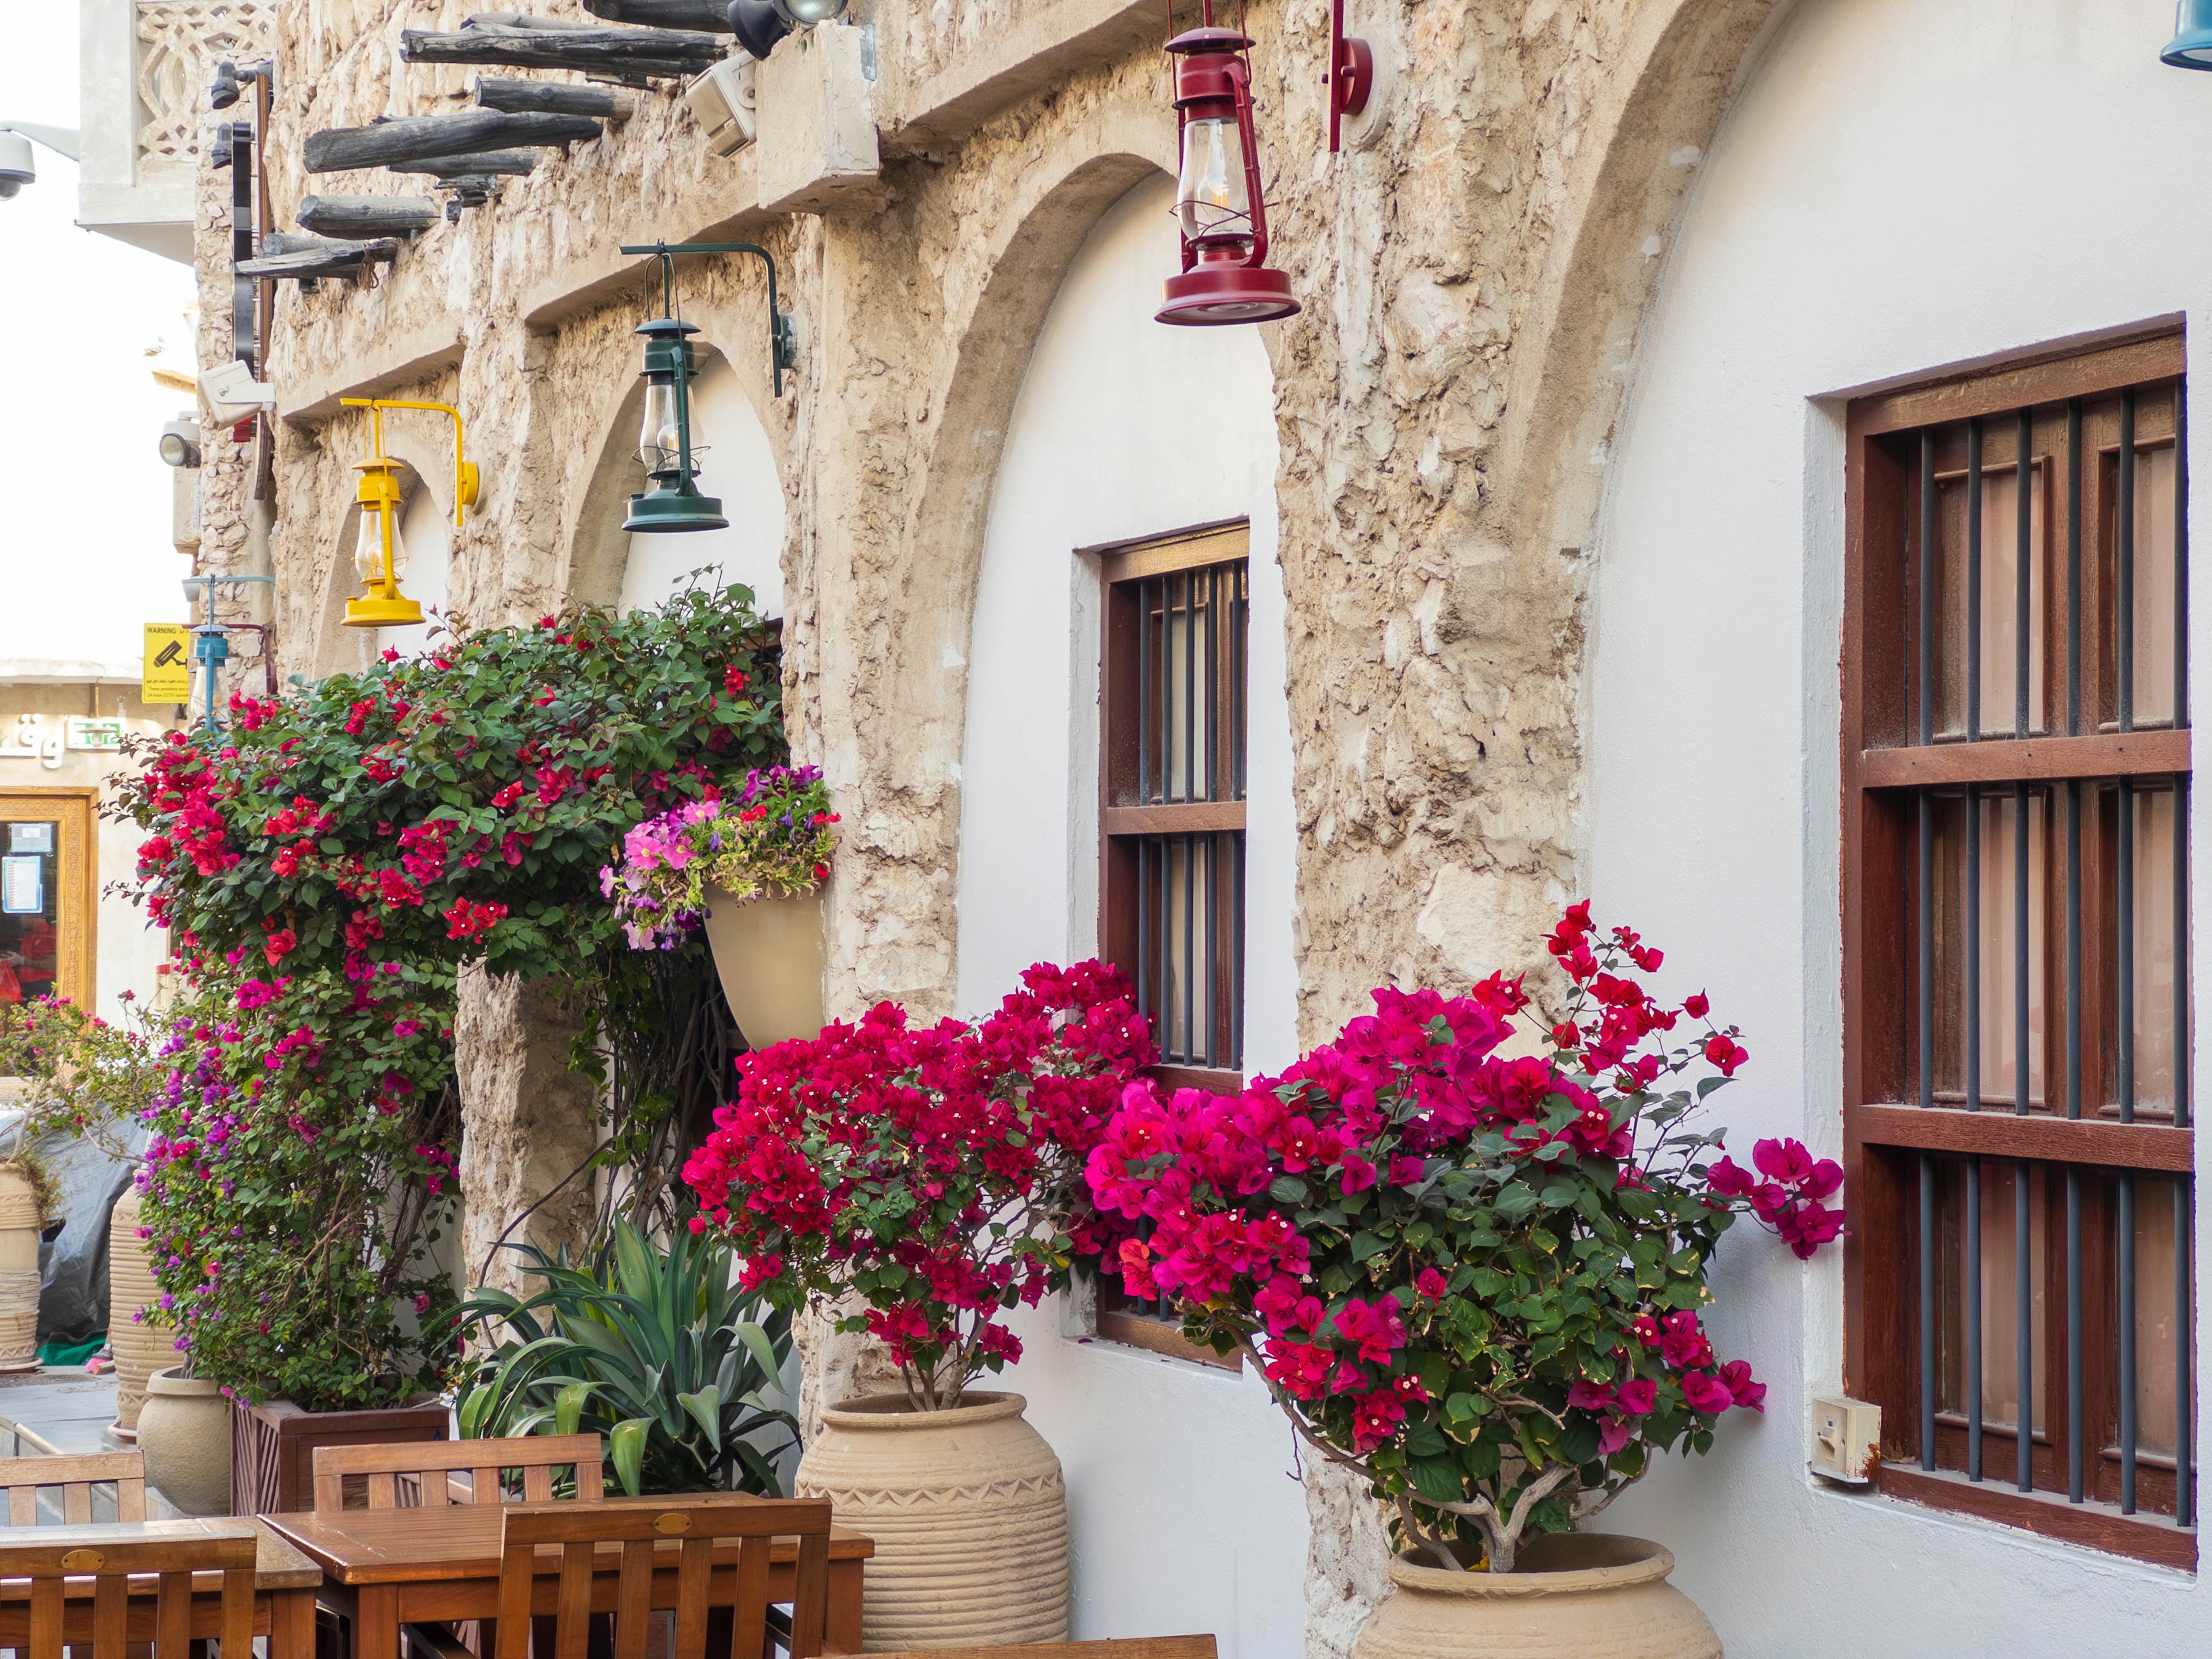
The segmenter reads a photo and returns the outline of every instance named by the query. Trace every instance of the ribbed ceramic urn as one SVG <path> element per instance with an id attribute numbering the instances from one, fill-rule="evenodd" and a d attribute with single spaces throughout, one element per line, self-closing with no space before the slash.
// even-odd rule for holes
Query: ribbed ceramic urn
<path id="1" fill-rule="evenodd" d="M 177 1364 L 178 1355 L 173 1331 L 137 1317 L 143 1310 L 157 1303 L 161 1293 L 150 1271 L 145 1241 L 139 1237 L 141 1194 L 134 1188 L 120 1195 L 112 1211 L 109 1231 L 109 1302 L 108 1339 L 116 1364 L 118 1415 L 115 1429 L 120 1437 L 134 1438 L 149 1377 L 155 1371 Z"/>
<path id="2" fill-rule="evenodd" d="M 39 1261 L 41 1219 L 35 1185 L 27 1173 L 15 1165 L 0 1165 L 0 1371 L 33 1369 L 39 1364 L 37 1331 L 41 1279 Z"/>
<path id="3" fill-rule="evenodd" d="M 1065 1641 L 1068 1626 L 1068 1540 L 1065 1488 L 1057 1456 L 1022 1414 L 1025 1402 L 1019 1395 L 970 1393 L 956 1410 L 915 1413 L 902 1396 L 867 1396 L 824 1411 L 823 1430 L 805 1452 L 795 1476 L 795 1496 L 830 1501 L 836 1523 L 872 1537 L 876 1551 L 867 1565 L 863 1644 L 870 1651 Z"/>
<path id="4" fill-rule="evenodd" d="M 1670 1552 L 1650 1540 L 1621 1535 L 1567 1533 L 1544 1537 L 1526 1546 L 1511 1573 L 1448 1571 L 1398 1558 L 1389 1567 L 1395 1591 L 1371 1615 L 1352 1649 L 1352 1659 L 1720 1659 L 1723 1649 L 1713 1627 L 1692 1601 L 1667 1581 L 1674 1564 Z"/>

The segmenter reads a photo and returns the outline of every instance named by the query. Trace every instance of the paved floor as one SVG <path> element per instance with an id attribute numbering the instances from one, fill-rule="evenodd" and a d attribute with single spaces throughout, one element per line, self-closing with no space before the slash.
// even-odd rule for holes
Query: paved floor
<path id="1" fill-rule="evenodd" d="M 104 1437 L 117 1412 L 114 1374 L 90 1377 L 79 1367 L 47 1367 L 33 1372 L 0 1376 L 0 1455 L 83 1453 L 117 1449 L 118 1443 Z"/>

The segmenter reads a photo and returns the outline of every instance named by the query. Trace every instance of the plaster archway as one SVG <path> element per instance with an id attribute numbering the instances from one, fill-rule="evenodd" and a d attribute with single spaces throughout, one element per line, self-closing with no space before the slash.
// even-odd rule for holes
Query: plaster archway
<path id="1" fill-rule="evenodd" d="M 388 420 L 384 453 L 401 464 L 396 477 L 403 503 L 399 533 L 408 540 L 411 567 L 401 586 L 411 597 L 421 599 L 412 559 L 422 557 L 426 576 L 434 565 L 435 596 L 422 602 L 442 606 L 452 588 L 453 544 L 458 535 L 452 525 L 452 453 L 422 438 L 396 430 Z M 428 627 L 400 630 L 349 629 L 344 625 L 346 602 L 362 591 L 351 558 L 361 513 L 357 502 L 347 501 L 324 566 L 323 588 L 309 659 L 313 678 L 362 671 L 387 644 L 408 653 L 428 636 Z M 349 467 L 344 477 L 349 488 L 357 478 Z"/>

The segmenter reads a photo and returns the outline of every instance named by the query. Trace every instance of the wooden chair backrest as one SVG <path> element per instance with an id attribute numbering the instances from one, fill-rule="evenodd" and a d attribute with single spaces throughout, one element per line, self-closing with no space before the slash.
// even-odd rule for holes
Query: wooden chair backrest
<path id="1" fill-rule="evenodd" d="M 522 1504 L 504 1511 L 496 1659 L 528 1659 L 532 1590 L 539 1546 L 557 1546 L 562 1549 L 550 1656 L 540 1651 L 537 1659 L 586 1659 L 591 1637 L 593 1571 L 598 1544 L 616 1541 L 622 1546 L 614 1616 L 613 1659 L 643 1659 L 647 1650 L 656 1545 L 675 1544 L 657 1564 L 665 1569 L 673 1556 L 677 1592 L 671 1659 L 706 1659 L 709 1587 L 717 1547 L 737 1542 L 731 1649 L 714 1659 L 750 1659 L 763 1653 L 767 1631 L 771 1547 L 776 1537 L 796 1537 L 797 1559 L 789 1647 L 791 1659 L 815 1659 L 824 1650 L 831 1504 L 823 1500 L 755 1500 L 733 1494 L 724 1497 L 688 1497 L 647 1505 Z"/>
<path id="2" fill-rule="evenodd" d="M 29 1581 L 28 1644 L 21 1659 L 62 1659 L 65 1639 L 77 1659 L 88 1654 L 82 1628 L 64 1632 L 64 1580 L 93 1579 L 90 1659 L 131 1659 L 130 1577 L 158 1575 L 158 1595 L 154 1626 L 153 1659 L 192 1659 L 191 1607 L 194 1572 L 221 1571 L 221 1629 L 224 1659 L 252 1655 L 257 1535 L 251 1522 L 240 1522 L 181 1537 L 148 1538 L 123 1528 L 87 1528 L 66 1541 L 0 1543 L 0 1578 Z"/>
<path id="3" fill-rule="evenodd" d="M 1217 1659 L 1217 1638 L 1211 1633 L 1151 1638 L 1121 1638 L 983 1648 L 971 1647 L 872 1654 L 869 1659 Z"/>
<path id="4" fill-rule="evenodd" d="M 342 1510 L 346 1476 L 364 1476 L 368 1508 L 375 1510 L 412 1506 L 442 1507 L 450 1503 L 495 1504 L 507 1501 L 507 1471 L 519 1474 L 520 1501 L 536 1503 L 553 1501 L 555 1471 L 574 1466 L 576 1499 L 595 1503 L 604 1496 L 603 1443 L 597 1433 L 362 1445 L 316 1447 L 313 1455 L 314 1510 L 325 1513 Z M 471 1476 L 465 1494 L 456 1491 L 448 1476 L 460 1472 Z"/>
<path id="5" fill-rule="evenodd" d="M 116 1493 L 116 1521 L 130 1523 L 146 1520 L 145 1481 L 141 1452 L 129 1452 L 0 1458 L 0 1490 L 6 1491 L 8 1527 L 28 1527 L 38 1523 L 38 1494 L 40 1488 L 59 1488 L 63 1524 L 79 1525 L 93 1523 L 93 1487 L 112 1482 Z"/>

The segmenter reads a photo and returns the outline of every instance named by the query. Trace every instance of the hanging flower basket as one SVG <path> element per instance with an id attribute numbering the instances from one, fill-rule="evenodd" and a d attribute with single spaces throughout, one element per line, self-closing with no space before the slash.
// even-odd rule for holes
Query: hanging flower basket
<path id="1" fill-rule="evenodd" d="M 829 876 L 837 821 L 817 768 L 776 768 L 750 772 L 738 793 L 690 802 L 636 824 L 625 835 L 621 863 L 601 870 L 602 891 L 614 903 L 633 950 L 673 949 L 703 927 L 731 1012 L 751 1048 L 817 1034 L 824 1020 L 822 884 Z"/>

